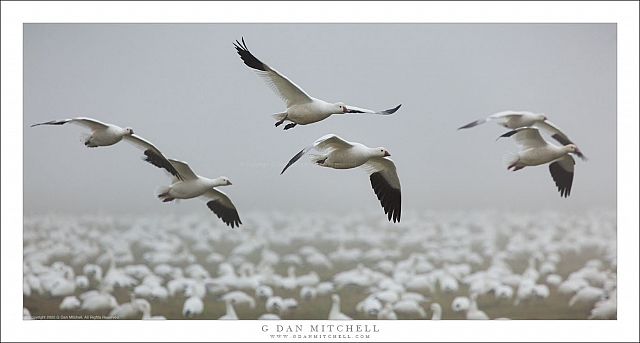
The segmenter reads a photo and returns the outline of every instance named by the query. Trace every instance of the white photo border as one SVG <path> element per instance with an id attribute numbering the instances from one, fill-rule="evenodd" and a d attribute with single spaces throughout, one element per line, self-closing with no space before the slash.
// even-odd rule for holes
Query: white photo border
<path id="1" fill-rule="evenodd" d="M 22 224 L 23 220 L 22 173 L 22 51 L 23 23 L 115 22 L 194 23 L 266 23 L 271 22 L 358 23 L 433 22 L 444 23 L 617 23 L 618 61 L 618 137 L 618 202 L 618 319 L 611 321 L 572 321 L 529 320 L 480 322 L 460 321 L 425 322 L 421 321 L 359 321 L 353 324 L 377 325 L 379 332 L 364 341 L 580 341 L 625 341 L 638 340 L 638 115 L 638 2 L 287 2 L 139 2 L 2 2 L 1 15 L 2 56 L 1 61 L 2 98 L 1 105 L 1 190 L 1 270 L 2 276 L 1 297 L 2 340 L 29 341 L 124 341 L 262 341 L 270 339 L 262 330 L 262 325 L 268 324 L 274 329 L 276 324 L 257 321 L 222 322 L 205 320 L 183 321 L 22 321 Z M 282 325 L 328 324 L 328 321 L 282 321 Z M 329 338 L 318 341 L 352 341 Z"/>

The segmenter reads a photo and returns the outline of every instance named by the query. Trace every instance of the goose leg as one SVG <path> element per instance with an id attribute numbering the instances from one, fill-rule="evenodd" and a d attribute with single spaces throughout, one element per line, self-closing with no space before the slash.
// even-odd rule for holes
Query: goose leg
<path id="1" fill-rule="evenodd" d="M 275 127 L 277 127 L 282 124 L 283 124 L 283 123 L 286 119 L 287 118 L 283 118 L 283 119 L 275 123 Z"/>
<path id="2" fill-rule="evenodd" d="M 292 128 L 296 126 L 298 124 L 294 123 L 291 123 L 287 124 L 284 128 L 284 130 L 287 130 Z"/>

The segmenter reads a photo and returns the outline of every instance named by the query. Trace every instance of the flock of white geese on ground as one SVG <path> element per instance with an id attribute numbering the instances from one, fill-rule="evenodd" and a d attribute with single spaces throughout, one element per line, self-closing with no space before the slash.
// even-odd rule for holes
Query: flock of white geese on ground
<path id="1" fill-rule="evenodd" d="M 79 124 L 91 130 L 84 144 L 90 148 L 109 146 L 125 140 L 143 149 L 146 161 L 167 171 L 171 178 L 171 184 L 162 188 L 158 196 L 164 203 L 177 199 L 206 198 L 207 207 L 231 228 L 240 226 L 242 222 L 235 206 L 229 197 L 216 187 L 232 185 L 230 178 L 222 176 L 213 179 L 198 175 L 184 161 L 168 158 L 150 141 L 134 133 L 132 128 L 126 128 L 87 117 L 78 117 L 67 119 L 49 121 L 32 125 L 63 125 L 67 123 Z M 543 114 L 519 111 L 504 111 L 459 127 L 464 130 L 491 120 L 511 130 L 499 137 L 513 137 L 519 147 L 519 151 L 506 157 L 508 169 L 515 171 L 531 166 L 549 164 L 549 170 L 561 196 L 568 197 L 572 189 L 575 161 L 571 155 L 584 156 L 578 147 L 555 125 Z M 281 174 L 295 162 L 312 149 L 318 151 L 312 160 L 318 166 L 337 169 L 363 168 L 368 173 L 372 187 L 389 221 L 399 222 L 401 217 L 401 186 L 394 162 L 389 158 L 390 152 L 384 147 L 369 147 L 360 143 L 348 141 L 334 134 L 326 134 L 299 152 L 286 164 Z M 287 110 L 274 115 L 277 127 L 285 122 L 284 131 L 299 125 L 312 124 L 340 114 L 366 114 L 389 115 L 397 112 L 401 105 L 387 110 L 376 111 L 345 104 L 341 102 L 332 103 L 311 96 L 288 78 L 253 55 L 243 40 L 234 42 L 236 51 L 246 66 L 251 67 L 286 104 Z M 548 132 L 561 146 L 547 142 L 541 135 L 538 128 Z"/>
<path id="2" fill-rule="evenodd" d="M 255 230 L 220 230 L 221 225 L 201 215 L 137 217 L 91 216 L 77 217 L 53 216 L 25 216 L 24 221 L 24 318 L 39 318 L 48 314 L 97 314 L 112 318 L 160 319 L 165 318 L 250 319 L 451 319 L 591 318 L 596 319 L 616 318 L 616 213 L 591 211 L 586 217 L 561 213 L 511 214 L 492 212 L 407 213 L 402 223 L 383 231 L 386 221 L 373 214 L 346 214 L 338 221 L 321 213 L 286 214 L 257 212 L 247 214 L 246 220 Z"/>

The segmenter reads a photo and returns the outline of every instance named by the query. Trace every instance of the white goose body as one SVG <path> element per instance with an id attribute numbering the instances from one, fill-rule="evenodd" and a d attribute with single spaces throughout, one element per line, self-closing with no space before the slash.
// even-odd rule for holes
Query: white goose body
<path id="1" fill-rule="evenodd" d="M 172 184 L 161 188 L 158 197 L 164 202 L 169 202 L 178 199 L 189 199 L 202 196 L 207 199 L 207 207 L 219 217 L 224 223 L 233 228 L 242 224 L 235 206 L 229 197 L 215 187 L 231 185 L 231 181 L 227 178 L 222 176 L 214 179 L 205 178 L 194 173 L 187 163 L 173 159 L 166 159 L 168 165 L 176 172 L 172 180 Z"/>
<path id="2" fill-rule="evenodd" d="M 562 157 L 571 152 L 567 147 L 560 147 L 552 144 L 548 144 L 547 146 L 536 148 L 532 148 L 518 152 L 518 163 L 527 166 L 535 166 L 548 163 L 556 160 Z"/>
<path id="3" fill-rule="evenodd" d="M 295 104 L 287 108 L 286 115 L 287 120 L 291 121 L 291 122 L 303 125 L 314 123 L 325 119 L 334 114 L 342 113 L 342 110 L 334 104 L 315 98 L 311 98 L 311 102 L 300 104 Z"/>
<path id="4" fill-rule="evenodd" d="M 107 127 L 100 129 L 95 129 L 85 142 L 90 143 L 86 146 L 108 146 L 113 145 L 121 141 L 125 136 L 130 134 L 128 130 L 111 124 L 107 124 Z"/>
<path id="5" fill-rule="evenodd" d="M 527 127 L 513 130 L 502 135 L 498 138 L 507 137 L 513 137 L 519 148 L 518 152 L 507 156 L 506 161 L 509 170 L 517 171 L 528 166 L 535 166 L 549 163 L 549 167 L 550 173 L 557 187 L 561 197 L 569 197 L 573 181 L 575 160 L 570 154 L 578 154 L 579 150 L 574 144 L 570 144 L 559 147 L 544 140 L 540 134 L 538 129 Z"/>
<path id="6" fill-rule="evenodd" d="M 200 196 L 202 195 L 210 189 L 214 187 L 227 185 L 227 183 L 220 178 L 213 179 L 209 179 L 198 175 L 197 178 L 184 181 L 177 181 L 169 186 L 168 193 L 171 197 L 179 199 L 188 199 Z"/>
<path id="7" fill-rule="evenodd" d="M 331 151 L 326 157 L 326 160 L 320 165 L 326 167 L 337 169 L 349 169 L 361 166 L 369 160 L 369 159 L 380 156 L 379 149 L 374 148 L 370 148 L 358 143 L 351 143 L 354 145 L 350 148 Z"/>

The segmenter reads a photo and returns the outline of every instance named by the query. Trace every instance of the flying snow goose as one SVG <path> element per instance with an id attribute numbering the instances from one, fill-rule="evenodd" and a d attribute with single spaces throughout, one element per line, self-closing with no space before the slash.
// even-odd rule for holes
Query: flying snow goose
<path id="1" fill-rule="evenodd" d="M 491 115 L 486 118 L 477 120 L 458 128 L 457 130 L 471 128 L 490 121 L 496 121 L 498 124 L 511 129 L 516 129 L 526 127 L 531 127 L 535 126 L 547 132 L 557 141 L 563 145 L 575 144 L 570 140 L 568 136 L 559 129 L 556 125 L 549 121 L 547 115 L 523 111 L 503 111 Z M 576 148 L 575 154 L 585 161 L 586 158 L 579 149 Z"/>
<path id="2" fill-rule="evenodd" d="M 282 74 L 261 61 L 250 53 L 242 37 L 242 42 L 236 41 L 234 45 L 238 53 L 245 64 L 256 71 L 285 103 L 287 107 L 287 111 L 275 114 L 273 117 L 277 120 L 276 127 L 280 125 L 285 121 L 291 122 L 284 127 L 285 130 L 292 128 L 298 124 L 305 125 L 323 120 L 334 114 L 355 113 L 362 113 L 388 115 L 395 113 L 401 105 L 391 109 L 380 111 L 376 111 L 343 104 L 343 102 L 331 103 L 311 97 L 301 88 Z"/>
<path id="3" fill-rule="evenodd" d="M 207 207 L 214 213 L 226 224 L 233 228 L 242 224 L 236 208 L 228 196 L 214 187 L 232 185 L 228 178 L 223 176 L 213 179 L 206 178 L 195 174 L 186 162 L 176 160 L 172 159 L 168 159 L 171 165 L 177 170 L 179 177 L 174 177 L 171 185 L 162 188 L 157 196 L 164 202 L 169 202 L 175 199 L 188 199 L 202 196 L 207 199 Z"/>
<path id="4" fill-rule="evenodd" d="M 559 147 L 544 140 L 540 134 L 538 129 L 532 128 L 520 128 L 507 132 L 499 137 L 509 137 L 513 136 L 518 146 L 520 151 L 507 157 L 508 169 L 515 171 L 528 166 L 533 166 L 550 163 L 549 168 L 552 177 L 562 197 L 568 197 L 570 194 L 574 173 L 575 160 L 571 157 L 570 153 L 576 153 L 578 150 L 574 143 Z"/>
<path id="5" fill-rule="evenodd" d="M 74 123 L 89 128 L 92 132 L 85 140 L 84 145 L 91 148 L 96 147 L 113 145 L 124 139 L 138 147 L 143 149 L 146 161 L 155 166 L 166 170 L 176 177 L 180 178 L 179 174 L 162 153 L 150 142 L 134 133 L 133 129 L 128 127 L 124 128 L 111 124 L 107 124 L 91 118 L 83 117 L 49 121 L 30 125 L 33 127 L 43 125 L 62 125 L 68 123 Z"/>
<path id="6" fill-rule="evenodd" d="M 391 154 L 383 147 L 371 148 L 359 143 L 346 141 L 334 134 L 329 134 L 320 138 L 294 156 L 282 170 L 281 174 L 306 153 L 312 149 L 320 152 L 320 156 L 314 156 L 313 160 L 317 165 L 336 169 L 348 169 L 363 166 L 369 173 L 372 187 L 390 221 L 399 222 L 401 213 L 401 187 L 394 162 L 386 157 Z"/>

